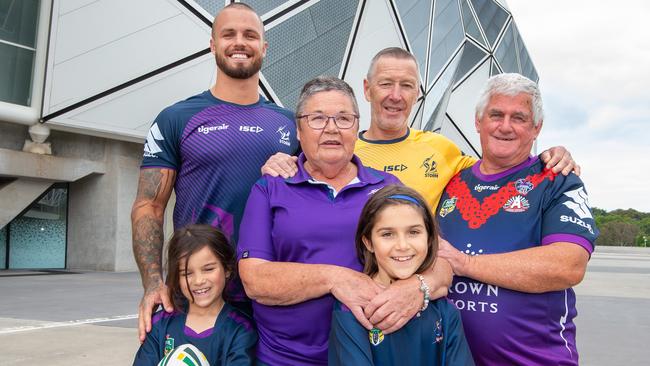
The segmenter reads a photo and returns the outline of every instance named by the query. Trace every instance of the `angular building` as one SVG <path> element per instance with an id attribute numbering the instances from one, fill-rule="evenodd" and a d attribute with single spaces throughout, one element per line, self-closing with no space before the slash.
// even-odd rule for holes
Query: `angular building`
<path id="1" fill-rule="evenodd" d="M 215 13 L 231 0 L 10 0 L 0 3 L 0 268 L 61 268 L 120 271 L 136 269 L 131 253 L 130 210 L 135 195 L 142 145 L 154 117 L 164 107 L 210 87 L 216 75 L 214 58 L 209 51 L 210 26 Z M 410 119 L 410 126 L 439 132 L 453 139 L 465 153 L 479 156 L 480 148 L 473 126 L 473 109 L 478 90 L 489 76 L 502 72 L 518 72 L 536 81 L 537 73 L 504 0 L 245 0 L 263 16 L 269 48 L 262 71 L 259 93 L 283 106 L 293 108 L 303 83 L 320 74 L 336 75 L 348 81 L 356 91 L 361 107 L 361 129 L 368 128 L 370 108 L 363 98 L 362 82 L 371 58 L 378 50 L 394 45 L 413 51 L 419 63 L 421 95 Z"/>

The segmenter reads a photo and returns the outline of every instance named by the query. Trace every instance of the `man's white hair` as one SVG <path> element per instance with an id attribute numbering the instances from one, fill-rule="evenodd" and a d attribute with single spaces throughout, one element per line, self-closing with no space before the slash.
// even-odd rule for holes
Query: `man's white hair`
<path id="1" fill-rule="evenodd" d="M 517 73 L 504 73 L 493 76 L 489 79 L 480 94 L 476 107 L 476 115 L 481 119 L 491 97 L 497 95 L 515 96 L 522 93 L 530 94 L 532 105 L 533 122 L 536 127 L 543 119 L 543 108 L 541 94 L 538 85 L 529 79 Z"/>

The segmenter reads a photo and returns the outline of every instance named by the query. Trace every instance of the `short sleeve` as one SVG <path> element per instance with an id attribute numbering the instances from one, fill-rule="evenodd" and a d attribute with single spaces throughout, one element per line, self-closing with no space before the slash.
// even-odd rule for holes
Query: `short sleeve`
<path id="1" fill-rule="evenodd" d="M 454 366 L 461 365 L 473 366 L 474 364 L 470 349 L 465 336 L 461 320 L 460 313 L 454 306 L 445 299 L 439 300 L 445 302 L 444 306 L 445 310 L 443 319 L 446 323 L 444 327 L 445 336 L 444 365 Z"/>
<path id="2" fill-rule="evenodd" d="M 271 236 L 273 223 L 273 216 L 270 205 L 270 201 L 268 189 L 268 181 L 269 177 L 264 176 L 252 188 L 246 205 L 240 227 L 239 238 L 237 248 L 238 260 L 249 258 L 257 258 L 271 261 L 275 260 L 275 253 Z"/>
<path id="3" fill-rule="evenodd" d="M 134 359 L 133 366 L 156 366 L 162 358 L 161 346 L 159 340 L 159 329 L 154 325 L 151 330 L 147 335 L 144 342 L 140 347 Z"/>
<path id="4" fill-rule="evenodd" d="M 328 354 L 328 366 L 350 365 L 361 366 L 374 364 L 368 338 L 368 331 L 359 324 L 349 310 L 345 309 L 341 309 L 342 305 L 337 302 L 332 317 L 332 322 L 329 339 Z"/>
<path id="5" fill-rule="evenodd" d="M 148 131 L 144 146 L 143 159 L 141 166 L 143 168 L 161 167 L 179 170 L 180 166 L 180 153 L 179 149 L 180 143 L 180 137 L 184 127 L 176 113 L 174 112 L 173 107 L 168 107 L 158 115 Z"/>
<path id="6" fill-rule="evenodd" d="M 573 174 L 565 177 L 558 174 L 552 184 L 551 189 L 547 190 L 547 196 L 545 200 L 545 207 L 542 226 L 542 246 L 556 242 L 570 242 L 581 246 L 591 254 L 594 248 L 593 244 L 598 236 L 598 231 L 589 205 L 587 192 L 580 178 Z"/>

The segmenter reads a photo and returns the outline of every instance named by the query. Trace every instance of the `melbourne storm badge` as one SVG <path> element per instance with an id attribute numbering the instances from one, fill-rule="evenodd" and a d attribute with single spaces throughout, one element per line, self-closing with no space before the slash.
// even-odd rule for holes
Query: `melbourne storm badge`
<path id="1" fill-rule="evenodd" d="M 534 188 L 533 184 L 529 181 L 525 179 L 521 178 L 523 179 L 518 179 L 515 183 L 515 189 L 521 194 L 525 196 L 528 193 Z"/>
<path id="2" fill-rule="evenodd" d="M 383 333 L 380 329 L 376 328 L 373 328 L 373 329 L 369 331 L 369 339 L 370 343 L 374 346 L 378 346 L 384 339 L 384 337 Z"/>

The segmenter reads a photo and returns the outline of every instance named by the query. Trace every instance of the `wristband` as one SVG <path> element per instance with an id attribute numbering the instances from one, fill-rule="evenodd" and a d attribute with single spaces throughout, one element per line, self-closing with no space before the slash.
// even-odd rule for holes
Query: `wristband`
<path id="1" fill-rule="evenodd" d="M 419 312 L 416 315 L 419 317 L 424 310 L 426 310 L 429 304 L 430 298 L 430 289 L 429 287 L 424 280 L 423 276 L 419 274 L 416 274 L 416 276 L 419 280 L 420 281 L 420 285 L 419 290 L 424 294 L 423 305 Z"/>

